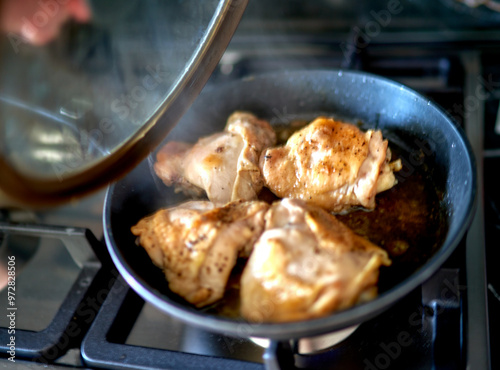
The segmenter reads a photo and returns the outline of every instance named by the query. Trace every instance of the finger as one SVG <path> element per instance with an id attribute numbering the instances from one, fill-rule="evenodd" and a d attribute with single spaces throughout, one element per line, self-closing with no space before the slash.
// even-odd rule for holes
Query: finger
<path id="1" fill-rule="evenodd" d="M 91 9 L 89 5 L 86 0 L 70 0 L 66 6 L 68 13 L 76 20 L 80 22 L 88 22 L 91 18 Z"/>

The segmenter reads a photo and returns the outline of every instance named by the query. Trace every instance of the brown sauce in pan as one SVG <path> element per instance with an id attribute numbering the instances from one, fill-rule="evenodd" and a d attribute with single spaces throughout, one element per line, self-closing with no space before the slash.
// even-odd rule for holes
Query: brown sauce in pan
<path id="1" fill-rule="evenodd" d="M 446 211 L 442 205 L 443 194 L 436 189 L 432 177 L 432 171 L 424 164 L 407 177 L 398 178 L 398 184 L 393 188 L 376 196 L 376 206 L 375 210 L 368 212 L 360 210 L 344 215 L 338 215 L 336 217 L 356 232 L 387 251 L 393 263 L 388 267 L 381 267 L 379 282 L 379 292 L 384 291 L 401 282 L 424 264 L 442 244 L 445 238 L 448 227 L 446 219 Z M 402 173 L 407 173 L 403 167 Z"/>
<path id="2" fill-rule="evenodd" d="M 412 173 L 406 177 L 398 176 L 398 184 L 391 189 L 376 196 L 376 207 L 374 211 L 356 210 L 344 215 L 335 216 L 357 233 L 365 237 L 388 252 L 392 262 L 391 266 L 381 268 L 378 286 L 379 293 L 387 290 L 401 282 L 422 266 L 440 246 L 444 240 L 448 226 L 446 220 L 446 213 L 442 203 L 442 193 L 436 189 L 432 177 L 433 169 L 424 162 L 422 165 L 409 171 L 405 166 L 401 171 L 402 174 Z M 239 318 L 239 281 L 244 265 L 244 260 L 236 266 L 228 284 L 224 298 L 220 301 L 204 310 L 213 314 L 235 318 Z M 406 154 L 389 142 L 393 155 L 393 160 L 402 157 L 406 158 Z M 262 199 L 270 202 L 278 198 L 265 189 L 261 195 Z"/>

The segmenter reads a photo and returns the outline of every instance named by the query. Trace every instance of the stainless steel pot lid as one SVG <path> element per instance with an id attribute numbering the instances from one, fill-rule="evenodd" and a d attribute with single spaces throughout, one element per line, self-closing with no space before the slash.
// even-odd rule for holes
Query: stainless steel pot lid
<path id="1" fill-rule="evenodd" d="M 142 159 L 159 143 L 187 109 L 200 91 L 221 57 L 240 19 L 248 0 L 187 0 L 151 1 L 128 0 L 89 3 L 92 13 L 91 21 L 85 24 L 67 23 L 56 39 L 43 46 L 35 46 L 13 33 L 3 33 L 0 45 L 0 187 L 10 198 L 31 206 L 43 205 L 65 201 L 93 190 L 124 174 Z M 34 33 L 46 26 L 68 0 L 50 0 L 39 4 L 31 13 L 21 19 L 24 27 Z"/>

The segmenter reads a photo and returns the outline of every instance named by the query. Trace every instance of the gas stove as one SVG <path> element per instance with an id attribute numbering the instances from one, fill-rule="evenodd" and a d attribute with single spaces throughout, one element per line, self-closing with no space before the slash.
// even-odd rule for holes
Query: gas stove
<path id="1" fill-rule="evenodd" d="M 382 314 L 342 333 L 282 342 L 271 342 L 257 338 L 239 338 L 207 332 L 187 325 L 161 312 L 141 299 L 122 279 L 110 259 L 103 241 L 101 222 L 104 190 L 67 206 L 36 212 L 4 210 L 0 213 L 0 268 L 15 267 L 15 278 L 0 293 L 1 365 L 7 368 L 60 368 L 125 368 L 284 369 L 295 368 L 314 369 L 423 369 L 484 369 L 500 367 L 500 359 L 491 349 L 497 348 L 500 340 L 498 317 L 492 314 L 500 309 L 500 276 L 494 272 L 498 254 L 495 244 L 500 232 L 500 198 L 495 170 L 500 164 L 500 55 L 498 48 L 500 37 L 500 14 L 484 6 L 472 8 L 458 1 L 419 2 L 390 0 L 356 4 L 341 0 L 323 0 L 317 2 L 279 1 L 268 4 L 263 1 L 251 1 L 237 32 L 208 84 L 216 84 L 264 72 L 301 69 L 351 69 L 369 72 L 401 82 L 438 103 L 465 131 L 475 154 L 478 173 L 478 193 L 476 215 L 467 235 L 449 259 L 432 278 Z M 9 293 L 8 286 L 15 286 L 15 296 Z"/>

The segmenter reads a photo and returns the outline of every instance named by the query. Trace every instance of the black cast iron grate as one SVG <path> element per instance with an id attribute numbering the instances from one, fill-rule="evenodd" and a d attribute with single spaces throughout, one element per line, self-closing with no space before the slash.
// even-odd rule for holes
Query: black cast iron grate
<path id="1" fill-rule="evenodd" d="M 59 308 L 54 318 L 46 328 L 40 331 L 36 331 L 15 329 L 15 358 L 44 363 L 51 363 L 62 356 L 71 348 L 78 348 L 99 308 L 98 300 L 94 297 L 100 292 L 102 296 L 101 281 L 107 280 L 109 257 L 103 253 L 105 250 L 102 245 L 89 230 L 81 228 L 72 228 L 53 226 L 17 224 L 2 222 L 0 226 L 0 235 L 20 235 L 40 238 L 44 237 L 60 239 L 69 249 L 82 252 L 82 256 L 93 254 L 100 259 L 92 258 L 82 263 L 80 273 Z M 0 338 L 10 338 L 9 328 L 1 327 L 0 332 Z M 6 341 L 0 344 L 0 352 L 5 355 L 8 350 Z M 105 297 L 101 296 L 101 304 Z"/>
<path id="2" fill-rule="evenodd" d="M 128 345 L 124 343 L 144 303 L 127 285 L 122 278 L 119 278 L 111 290 L 83 343 L 81 347 L 82 356 L 86 365 L 101 368 L 123 369 L 127 368 L 136 369 L 215 369 L 239 369 L 247 370 L 263 368 L 260 364 L 219 357 L 206 356 L 182 352 Z"/>

